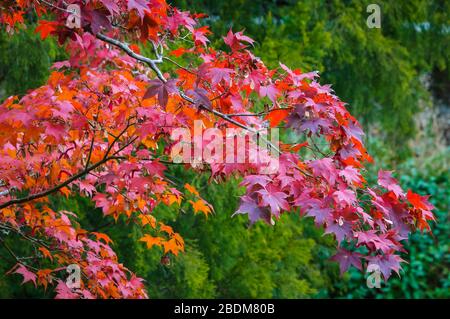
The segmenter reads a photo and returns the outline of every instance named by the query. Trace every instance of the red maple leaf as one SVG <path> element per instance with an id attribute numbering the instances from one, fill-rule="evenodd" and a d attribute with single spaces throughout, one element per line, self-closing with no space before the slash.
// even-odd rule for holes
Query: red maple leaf
<path id="1" fill-rule="evenodd" d="M 38 25 L 35 30 L 35 33 L 40 33 L 41 39 L 43 40 L 47 38 L 49 34 L 51 34 L 55 33 L 56 30 L 59 25 L 59 23 L 54 21 L 50 21 L 40 20 Z"/>
<path id="2" fill-rule="evenodd" d="M 147 0 L 128 0 L 128 10 L 130 11 L 134 9 L 137 11 L 140 18 L 143 19 L 145 14 L 145 11 L 149 9 L 148 7 L 149 1 Z"/>

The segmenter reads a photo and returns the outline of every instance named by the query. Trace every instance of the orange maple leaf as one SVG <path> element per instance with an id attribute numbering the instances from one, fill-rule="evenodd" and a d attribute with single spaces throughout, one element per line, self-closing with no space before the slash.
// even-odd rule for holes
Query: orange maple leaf
<path id="1" fill-rule="evenodd" d="M 39 247 L 38 249 L 40 250 L 43 255 L 43 256 L 48 258 L 52 261 L 53 261 L 53 257 L 48 249 L 44 247 Z"/>
<path id="2" fill-rule="evenodd" d="M 150 249 L 155 245 L 159 246 L 160 248 L 163 243 L 163 238 L 159 237 L 154 237 L 147 234 L 146 234 L 141 238 L 140 237 L 139 241 L 145 242 L 147 246 L 148 249 Z"/>
<path id="3" fill-rule="evenodd" d="M 153 228 L 157 227 L 156 226 L 156 220 L 153 216 L 142 214 L 141 214 L 138 216 L 141 221 L 143 227 L 144 226 L 148 224 Z"/>
<path id="4" fill-rule="evenodd" d="M 187 183 L 184 186 L 190 193 L 198 197 L 200 196 L 198 191 L 197 191 L 195 187 Z"/>
<path id="5" fill-rule="evenodd" d="M 93 232 L 91 233 L 96 236 L 97 240 L 102 240 L 107 244 L 111 243 L 113 242 L 109 236 L 103 233 Z"/>
<path id="6" fill-rule="evenodd" d="M 184 243 L 179 241 L 175 238 L 170 239 L 170 240 L 163 243 L 165 253 L 171 252 L 175 255 L 177 256 L 179 251 L 184 251 Z"/>
<path id="7" fill-rule="evenodd" d="M 212 213 L 212 207 L 202 199 L 200 199 L 195 202 L 194 202 L 190 200 L 189 202 L 191 203 L 194 210 L 194 213 L 202 212 L 207 216 Z"/>

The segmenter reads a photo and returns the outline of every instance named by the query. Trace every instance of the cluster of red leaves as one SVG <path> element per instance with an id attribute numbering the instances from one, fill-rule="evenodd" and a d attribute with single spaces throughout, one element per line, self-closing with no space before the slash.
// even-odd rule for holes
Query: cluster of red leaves
<path id="1" fill-rule="evenodd" d="M 251 223 L 262 220 L 272 225 L 281 213 L 295 211 L 314 218 L 316 224 L 335 236 L 339 247 L 335 257 L 344 272 L 352 265 L 360 269 L 376 263 L 386 279 L 400 268 L 402 244 L 412 230 L 429 230 L 428 221 L 433 219 L 432 206 L 425 197 L 402 190 L 390 172 L 380 171 L 377 186 L 369 188 L 362 175 L 366 163 L 372 161 L 363 144 L 361 127 L 330 88 L 317 82 L 318 72 L 304 73 L 281 64 L 278 69 L 269 69 L 249 50 L 254 41 L 242 33 L 230 31 L 223 40 L 230 50 L 222 52 L 208 47 L 208 28 L 196 26 L 199 16 L 180 11 L 159 0 L 24 1 L 0 1 L 1 22 L 12 28 L 22 21 L 22 14 L 30 10 L 52 13 L 53 21 L 40 21 L 37 30 L 43 38 L 53 35 L 66 45 L 70 60 L 56 63 L 47 84 L 20 98 L 10 97 L 0 107 L 0 226 L 23 235 L 57 266 L 53 269 L 35 269 L 18 259 L 16 272 L 22 274 L 25 280 L 44 285 L 57 281 L 57 297 L 146 297 L 142 281 L 119 264 L 106 235 L 81 229 L 70 212 L 53 212 L 48 206 L 48 195 L 58 192 L 66 196 L 77 194 L 90 198 L 103 213 L 117 219 L 121 214 L 141 225 L 144 233 L 141 239 L 148 247 L 159 246 L 168 254 L 175 254 L 184 249 L 183 239 L 168 226 L 156 220 L 151 213 L 157 204 L 179 205 L 184 196 L 164 173 L 170 162 L 169 153 L 174 144 L 169 138 L 173 128 L 193 128 L 194 120 L 202 120 L 205 127 L 225 128 L 236 127 L 257 131 L 281 125 L 308 138 L 321 137 L 329 145 L 330 154 L 317 153 L 314 159 L 301 158 L 297 151 L 310 144 L 282 145 L 276 173 L 265 175 L 260 172 L 267 163 L 209 163 L 203 166 L 185 164 L 187 168 L 211 172 L 211 179 L 221 180 L 233 175 L 242 175 L 246 193 L 236 214 L 248 214 Z M 82 289 L 71 291 L 55 274 L 63 265 L 80 264 L 82 272 Z M 178 47 L 170 55 L 197 57 L 198 64 L 183 67 L 162 55 L 178 40 L 188 38 L 189 47 Z M 213 209 L 190 184 L 185 184 L 194 212 L 212 213 Z M 82 25 L 77 30 L 64 25 L 70 12 L 62 10 L 67 3 L 80 5 Z M 155 48 L 156 59 L 142 57 L 137 46 L 126 46 L 125 41 L 144 41 Z M 255 97 L 268 103 L 265 114 L 252 114 Z M 157 65 L 163 63 L 175 66 L 168 74 L 162 74 Z"/>

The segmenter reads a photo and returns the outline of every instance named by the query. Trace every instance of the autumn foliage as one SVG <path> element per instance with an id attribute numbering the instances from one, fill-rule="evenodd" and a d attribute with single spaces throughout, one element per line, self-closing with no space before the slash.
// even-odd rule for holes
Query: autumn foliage
<path id="1" fill-rule="evenodd" d="M 433 220 L 432 207 L 426 197 L 402 189 L 389 171 L 379 171 L 377 185 L 368 185 L 363 176 L 366 165 L 373 161 L 364 147 L 361 127 L 328 85 L 319 85 L 317 72 L 305 73 L 282 64 L 276 69 L 269 69 L 250 51 L 254 41 L 240 32 L 229 31 L 223 38 L 227 51 L 216 50 L 209 46 L 209 27 L 198 24 L 203 15 L 183 12 L 161 0 L 95 0 L 85 1 L 20 0 L 0 2 L 0 23 L 12 36 L 24 27 L 25 13 L 36 12 L 39 23 L 36 31 L 44 38 L 54 36 L 70 55 L 68 60 L 55 63 L 47 84 L 20 97 L 12 96 L 0 105 L 0 229 L 18 234 L 35 247 L 39 258 L 47 259 L 52 268 L 40 269 L 23 261 L 11 251 L 17 262 L 10 272 L 22 275 L 24 283 L 55 287 L 57 298 L 147 298 L 143 281 L 120 263 L 112 248 L 114 244 L 107 234 L 80 228 L 76 215 L 68 211 L 53 211 L 49 206 L 49 195 L 72 196 L 77 194 L 91 199 L 105 216 L 125 216 L 130 222 L 141 225 L 145 235 L 139 240 L 150 249 L 158 245 L 167 254 L 177 255 L 185 249 L 183 239 L 175 230 L 156 219 L 151 213 L 157 205 L 180 205 L 181 201 L 189 201 L 195 213 L 214 214 L 213 204 L 205 201 L 194 187 L 188 184 L 179 190 L 165 173 L 168 166 L 174 164 L 169 152 L 176 143 L 169 138 L 173 129 L 182 127 L 192 130 L 194 120 L 202 120 L 205 127 L 236 128 L 251 131 L 280 126 L 301 136 L 323 138 L 330 152 L 324 153 L 311 141 L 280 145 L 278 171 L 272 174 L 261 174 L 262 163 L 212 163 L 201 165 L 184 164 L 186 168 L 210 175 L 210 181 L 220 182 L 232 176 L 240 176 L 247 193 L 242 196 L 237 214 L 248 214 L 251 225 L 260 220 L 272 225 L 282 213 L 295 213 L 314 218 L 316 225 L 335 237 L 338 244 L 337 254 L 331 259 L 338 261 L 342 273 L 352 266 L 362 270 L 372 264 L 378 266 L 386 280 L 401 268 L 400 251 L 411 230 L 429 231 L 428 221 Z M 82 282 L 80 289 L 69 289 L 65 283 L 65 267 L 72 264 L 80 265 Z M 71 28 L 66 23 L 73 13 L 67 9 L 67 4 L 77 4 L 81 10 L 79 27 Z M 141 56 L 138 44 L 153 48 L 152 56 Z M 312 152 L 314 158 L 304 158 L 299 154 L 305 148 Z M 173 60 L 185 56 L 185 66 Z M 255 109 L 259 104 L 265 104 L 263 112 Z"/>

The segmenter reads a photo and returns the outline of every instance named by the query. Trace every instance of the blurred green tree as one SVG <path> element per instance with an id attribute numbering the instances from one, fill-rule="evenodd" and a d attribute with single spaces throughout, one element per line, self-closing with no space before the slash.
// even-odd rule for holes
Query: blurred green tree
<path id="1" fill-rule="evenodd" d="M 0 101 L 11 95 L 23 95 L 29 90 L 43 85 L 47 79 L 50 72 L 50 67 L 55 61 L 64 59 L 65 53 L 63 49 L 57 45 L 55 41 L 49 38 L 43 41 L 34 33 L 34 28 L 31 24 L 27 29 L 19 31 L 15 36 L 10 36 L 3 30 L 0 31 Z"/>

